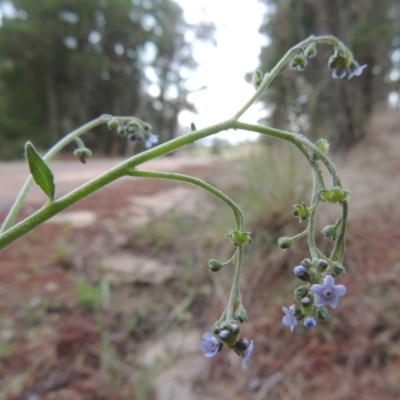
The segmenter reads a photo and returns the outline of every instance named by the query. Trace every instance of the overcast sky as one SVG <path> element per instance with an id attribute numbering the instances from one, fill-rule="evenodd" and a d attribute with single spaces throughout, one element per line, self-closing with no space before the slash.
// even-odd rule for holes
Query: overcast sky
<path id="1" fill-rule="evenodd" d="M 187 112 L 182 112 L 180 120 L 183 126 L 189 126 L 193 121 L 198 128 L 207 126 L 227 119 L 235 114 L 254 92 L 252 85 L 246 82 L 244 78 L 245 74 L 255 70 L 258 65 L 258 56 L 262 45 L 266 43 L 266 39 L 257 33 L 265 12 L 265 7 L 256 0 L 178 0 L 185 12 L 185 19 L 190 23 L 196 23 L 200 21 L 213 21 L 216 27 L 216 47 L 199 43 L 195 44 L 194 55 L 200 65 L 189 83 L 191 89 L 207 86 L 207 89 L 191 94 L 189 100 L 194 103 L 199 112 L 198 115 Z M 260 116 L 257 105 L 246 113 L 242 120 L 255 123 Z M 222 137 L 228 137 L 235 141 L 242 139 L 247 136 L 242 133 L 232 131 L 222 134 Z"/>

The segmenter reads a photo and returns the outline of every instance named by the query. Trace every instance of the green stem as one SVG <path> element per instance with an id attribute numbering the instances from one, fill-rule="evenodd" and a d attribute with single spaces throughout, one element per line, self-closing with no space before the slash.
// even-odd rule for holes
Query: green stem
<path id="1" fill-rule="evenodd" d="M 242 231 L 244 226 L 244 217 L 242 212 L 235 202 L 226 195 L 214 187 L 207 183 L 199 179 L 189 176 L 181 174 L 175 173 L 160 172 L 154 171 L 146 171 L 133 169 L 129 169 L 127 173 L 128 175 L 136 177 L 153 178 L 173 180 L 186 182 L 199 187 L 205 190 L 213 195 L 222 201 L 230 207 L 234 215 L 238 231 Z"/>
<path id="2" fill-rule="evenodd" d="M 239 298 L 239 289 L 240 279 L 243 267 L 243 245 L 238 246 L 237 257 L 235 272 L 234 278 L 231 290 L 227 308 L 226 319 L 228 322 L 232 320 L 234 315 L 235 308 L 236 302 Z"/>
<path id="3" fill-rule="evenodd" d="M 146 151 L 127 160 L 57 200 L 47 205 L 17 224 L 0 234 L 0 250 L 20 237 L 33 229 L 53 216 L 86 197 L 107 184 L 123 176 L 127 176 L 129 170 L 147 161 L 166 154 L 200 139 L 233 127 L 232 121 L 227 121 L 184 135 Z M 84 130 L 81 128 L 75 132 Z M 97 120 L 97 124 L 102 123 Z"/>
<path id="4" fill-rule="evenodd" d="M 108 121 L 112 117 L 108 115 L 102 115 L 79 128 L 75 130 L 63 138 L 52 147 L 43 157 L 44 160 L 47 161 L 51 160 L 59 151 L 72 141 L 77 140 L 78 137 L 89 130 Z M 27 180 L 26 180 L 13 205 L 6 217 L 0 229 L 0 234 L 6 231 L 11 227 L 14 222 L 33 183 L 33 179 L 31 175 Z"/>
<path id="5" fill-rule="evenodd" d="M 341 226 L 339 235 L 337 239 L 334 247 L 330 256 L 331 261 L 336 261 L 343 262 L 345 246 L 345 237 L 347 225 L 348 209 L 348 204 L 345 200 L 342 204 L 342 211 Z"/>
<path id="6" fill-rule="evenodd" d="M 287 52 L 270 72 L 266 74 L 263 80 L 252 97 L 245 104 L 233 117 L 234 120 L 238 120 L 259 98 L 263 92 L 275 78 L 279 73 L 288 61 L 298 52 L 305 48 L 309 45 L 313 43 L 327 43 L 333 46 L 343 45 L 340 41 L 333 36 L 328 35 L 326 36 L 322 36 L 316 37 L 312 36 L 306 39 L 290 49 Z"/>

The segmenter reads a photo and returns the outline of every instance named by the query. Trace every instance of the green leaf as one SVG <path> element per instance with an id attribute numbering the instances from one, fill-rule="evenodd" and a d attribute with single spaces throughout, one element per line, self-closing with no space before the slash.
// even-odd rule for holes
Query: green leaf
<path id="1" fill-rule="evenodd" d="M 54 198 L 55 187 L 53 174 L 50 169 L 46 163 L 37 151 L 31 142 L 27 142 L 25 146 L 25 155 L 29 164 L 29 168 L 35 182 L 43 191 L 47 195 L 52 202 Z"/>

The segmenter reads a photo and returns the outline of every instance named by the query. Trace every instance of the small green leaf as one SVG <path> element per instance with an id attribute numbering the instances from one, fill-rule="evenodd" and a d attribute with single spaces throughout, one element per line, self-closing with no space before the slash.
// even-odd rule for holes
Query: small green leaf
<path id="1" fill-rule="evenodd" d="M 27 159 L 29 166 L 30 171 L 36 183 L 43 191 L 47 195 L 51 201 L 54 199 L 54 194 L 55 190 L 54 179 L 53 175 L 50 169 L 43 159 L 37 151 L 31 142 L 27 142 L 25 146 L 25 155 Z"/>

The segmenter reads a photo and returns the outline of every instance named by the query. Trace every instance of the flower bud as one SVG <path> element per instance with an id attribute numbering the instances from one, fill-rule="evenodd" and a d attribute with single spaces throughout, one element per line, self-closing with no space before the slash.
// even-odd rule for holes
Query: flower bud
<path id="1" fill-rule="evenodd" d="M 75 157 L 77 157 L 84 165 L 86 162 L 86 160 L 92 157 L 92 153 L 90 149 L 86 148 L 77 148 L 74 152 Z"/>
<path id="2" fill-rule="evenodd" d="M 247 322 L 248 320 L 247 314 L 246 310 L 242 307 L 240 307 L 234 314 L 235 321 L 236 320 L 240 322 L 240 323 Z"/>
<path id="3" fill-rule="evenodd" d="M 324 139 L 320 138 L 316 143 L 316 146 L 325 154 L 327 154 L 329 150 L 329 146 L 330 146 L 328 141 Z"/>
<path id="4" fill-rule="evenodd" d="M 307 271 L 304 266 L 300 265 L 295 267 L 294 267 L 293 271 L 296 276 L 297 277 L 301 280 L 305 281 L 309 281 L 310 277 L 309 273 Z"/>
<path id="5" fill-rule="evenodd" d="M 309 290 L 308 285 L 302 285 L 294 290 L 294 295 L 295 299 L 296 299 L 300 301 L 305 297 L 306 297 L 309 292 Z"/>
<path id="6" fill-rule="evenodd" d="M 317 43 L 311 43 L 305 50 L 305 56 L 309 58 L 311 58 L 315 57 L 317 53 L 316 44 Z"/>
<path id="7" fill-rule="evenodd" d="M 151 132 L 152 130 L 152 126 L 149 124 L 145 122 L 143 122 L 142 125 L 143 130 L 147 132 Z"/>
<path id="8" fill-rule="evenodd" d="M 230 330 L 232 334 L 237 335 L 240 331 L 240 325 L 236 323 L 234 323 L 230 326 Z"/>
<path id="9" fill-rule="evenodd" d="M 290 309 L 297 320 L 302 320 L 300 319 L 304 318 L 304 313 L 301 307 L 293 305 L 288 309 Z"/>
<path id="10" fill-rule="evenodd" d="M 314 262 L 314 264 L 318 270 L 319 271 L 321 272 L 325 270 L 328 266 L 329 265 L 327 261 L 323 259 L 315 259 Z"/>
<path id="11" fill-rule="evenodd" d="M 248 339 L 244 338 L 241 338 L 236 341 L 234 349 L 238 352 L 236 353 L 240 354 L 245 351 L 249 347 L 250 343 Z"/>
<path id="12" fill-rule="evenodd" d="M 215 273 L 219 271 L 223 266 L 222 263 L 215 259 L 212 259 L 208 261 L 209 271 L 211 273 Z"/>
<path id="13" fill-rule="evenodd" d="M 117 129 L 120 125 L 119 121 L 115 118 L 111 118 L 107 123 L 107 125 L 108 129 L 113 130 L 117 130 Z"/>
<path id="14" fill-rule="evenodd" d="M 304 202 L 301 203 L 303 204 L 296 204 L 293 206 L 294 208 L 292 215 L 299 218 L 300 222 L 304 221 L 309 216 L 309 212 L 308 208 Z"/>
<path id="15" fill-rule="evenodd" d="M 327 225 L 329 226 L 325 226 L 321 231 L 324 237 L 327 238 L 331 238 L 331 241 L 335 241 L 337 236 L 337 227 L 334 225 Z"/>
<path id="16" fill-rule="evenodd" d="M 291 238 L 287 237 L 282 237 L 278 239 L 278 246 L 282 249 L 286 250 L 290 248 L 293 242 Z"/>
<path id="17" fill-rule="evenodd" d="M 303 324 L 305 328 L 309 329 L 314 328 L 317 324 L 317 323 L 314 318 L 310 317 L 306 317 L 308 318 L 305 318 Z"/>
<path id="18" fill-rule="evenodd" d="M 351 192 L 342 188 L 342 187 L 337 186 L 330 189 L 323 189 L 319 190 L 319 196 L 322 201 L 332 203 L 337 203 L 346 200 L 347 196 L 351 194 Z"/>
<path id="19" fill-rule="evenodd" d="M 325 307 L 318 307 L 317 312 L 317 318 L 318 322 L 324 322 L 329 320 L 330 318 L 329 314 Z"/>
<path id="20" fill-rule="evenodd" d="M 333 273 L 337 276 L 344 276 L 346 272 L 346 271 L 343 265 L 339 263 L 335 263 L 332 268 Z"/>
<path id="21" fill-rule="evenodd" d="M 306 258 L 307 259 L 303 259 L 300 264 L 301 265 L 307 269 L 311 267 L 312 265 L 312 261 L 310 259 Z"/>
<path id="22" fill-rule="evenodd" d="M 307 63 L 307 60 L 303 55 L 299 54 L 295 56 L 294 56 L 291 62 L 291 66 L 293 70 L 294 69 L 298 71 L 303 71 Z"/>
<path id="23" fill-rule="evenodd" d="M 247 245 L 248 243 L 252 244 L 252 240 L 250 236 L 250 232 L 232 231 L 225 236 L 230 239 L 234 246 Z"/>
<path id="24" fill-rule="evenodd" d="M 263 78 L 262 76 L 262 72 L 260 70 L 256 70 L 253 74 L 252 79 L 252 83 L 256 90 L 260 85 L 261 83 Z"/>
<path id="25" fill-rule="evenodd" d="M 303 307 L 307 308 L 311 306 L 312 304 L 311 300 L 307 297 L 303 297 L 305 298 L 301 299 L 301 303 Z"/>
<path id="26" fill-rule="evenodd" d="M 219 336 L 220 340 L 224 342 L 228 342 L 230 337 L 230 332 L 227 330 L 222 330 L 219 334 Z"/>

